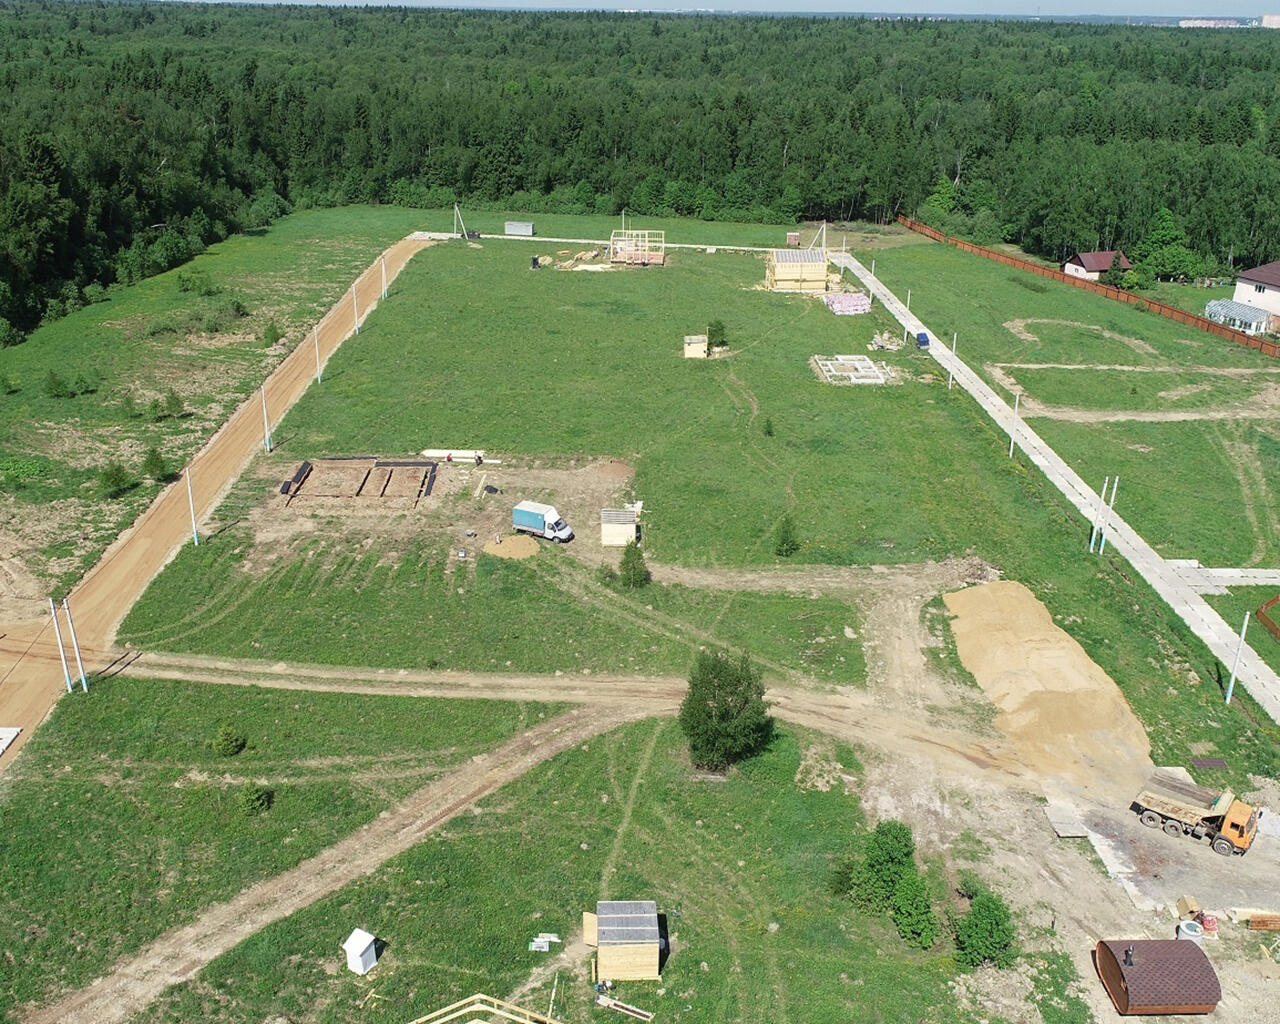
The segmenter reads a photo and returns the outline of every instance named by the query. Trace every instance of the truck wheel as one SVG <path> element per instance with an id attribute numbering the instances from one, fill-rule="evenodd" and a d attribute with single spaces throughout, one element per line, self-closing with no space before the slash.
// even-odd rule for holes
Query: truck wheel
<path id="1" fill-rule="evenodd" d="M 1215 853 L 1224 856 L 1231 856 L 1235 851 L 1235 847 L 1229 840 L 1219 837 L 1213 841 L 1211 847 Z"/>
<path id="2" fill-rule="evenodd" d="M 1164 833 L 1171 836 L 1181 836 L 1183 832 L 1182 828 L 1178 822 L 1172 819 L 1167 819 L 1162 826 Z"/>
<path id="3" fill-rule="evenodd" d="M 1143 824 L 1150 828 L 1157 828 L 1161 826 L 1163 818 L 1156 811 L 1148 810 L 1142 813 L 1140 819 Z"/>

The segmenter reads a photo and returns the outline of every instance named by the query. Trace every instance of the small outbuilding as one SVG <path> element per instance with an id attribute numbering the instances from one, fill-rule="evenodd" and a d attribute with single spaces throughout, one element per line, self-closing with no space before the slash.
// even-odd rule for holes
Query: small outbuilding
<path id="1" fill-rule="evenodd" d="M 341 946 L 347 957 L 347 967 L 353 972 L 360 975 L 366 975 L 377 963 L 377 941 L 374 935 L 360 928 L 356 928 Z"/>
<path id="2" fill-rule="evenodd" d="M 1263 334 L 1270 330 L 1273 318 L 1271 313 L 1264 309 L 1233 300 L 1222 299 L 1210 301 L 1206 306 L 1205 315 L 1208 319 L 1251 335 Z"/>
<path id="3" fill-rule="evenodd" d="M 1196 942 L 1184 939 L 1158 940 L 1101 940 L 1095 948 L 1095 967 L 1118 1013 L 1128 1015 L 1208 1014 L 1214 1010 L 1221 998 L 1221 987 L 1215 971 L 1202 949 Z"/>
<path id="4" fill-rule="evenodd" d="M 709 342 L 707 334 L 683 336 L 683 350 L 684 358 L 692 358 L 705 359 L 709 357 Z"/>
<path id="5" fill-rule="evenodd" d="M 598 948 L 598 977 L 603 980 L 659 980 L 661 938 L 655 901 L 600 901 L 595 913 L 583 912 L 584 943 Z"/>
<path id="6" fill-rule="evenodd" d="M 1109 250 L 1078 253 L 1062 265 L 1062 272 L 1068 275 L 1097 282 L 1117 258 L 1120 262 L 1120 270 L 1127 271 L 1133 266 L 1121 250 Z"/>
<path id="7" fill-rule="evenodd" d="M 769 254 L 767 262 L 766 283 L 769 290 L 781 292 L 825 292 L 827 287 L 827 258 L 824 251 L 819 249 L 776 249 Z"/>
<path id="8" fill-rule="evenodd" d="M 534 222 L 520 221 L 506 221 L 504 228 L 505 234 L 512 235 L 531 237 L 535 234 Z"/>
<path id="9" fill-rule="evenodd" d="M 635 508 L 627 509 L 601 509 L 601 543 L 603 547 L 623 547 L 632 542 L 638 542 L 639 537 L 637 512 Z"/>

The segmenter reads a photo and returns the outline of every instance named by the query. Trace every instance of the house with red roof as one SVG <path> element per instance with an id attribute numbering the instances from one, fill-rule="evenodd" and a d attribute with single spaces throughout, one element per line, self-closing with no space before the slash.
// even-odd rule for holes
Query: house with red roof
<path id="1" fill-rule="evenodd" d="M 1131 269 L 1131 263 L 1120 250 L 1109 250 L 1078 253 L 1062 265 L 1062 273 L 1096 282 L 1111 266 L 1114 259 L 1120 259 L 1120 269 L 1126 271 Z"/>

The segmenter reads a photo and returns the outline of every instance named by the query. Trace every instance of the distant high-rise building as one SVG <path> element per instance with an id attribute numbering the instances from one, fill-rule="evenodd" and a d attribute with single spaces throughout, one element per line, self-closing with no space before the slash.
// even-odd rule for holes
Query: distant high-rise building
<path id="1" fill-rule="evenodd" d="M 1192 18 L 1180 20 L 1178 24 L 1182 28 L 1208 28 L 1217 29 L 1242 27 L 1239 19 L 1223 18 Z"/>
<path id="2" fill-rule="evenodd" d="M 1280 14 L 1268 14 L 1263 16 L 1262 21 L 1262 27 L 1272 29 L 1280 29 Z"/>

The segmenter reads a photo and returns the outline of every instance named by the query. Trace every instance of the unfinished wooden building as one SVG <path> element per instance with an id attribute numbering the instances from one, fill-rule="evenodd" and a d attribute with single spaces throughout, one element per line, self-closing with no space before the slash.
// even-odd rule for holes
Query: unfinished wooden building
<path id="1" fill-rule="evenodd" d="M 827 287 L 827 259 L 823 250 L 815 249 L 780 249 L 771 251 L 767 260 L 766 283 L 769 290 L 781 292 L 825 292 Z"/>
<path id="2" fill-rule="evenodd" d="M 595 913 L 583 912 L 583 928 L 585 944 L 598 947 L 598 977 L 603 980 L 657 980 L 660 976 L 660 934 L 656 903 L 652 901 L 600 901 Z"/>
<path id="3" fill-rule="evenodd" d="M 641 266 L 665 264 L 665 230 L 638 230 L 626 229 L 612 231 L 609 246 L 609 259 L 611 263 Z"/>

